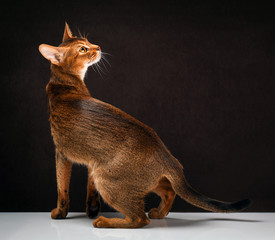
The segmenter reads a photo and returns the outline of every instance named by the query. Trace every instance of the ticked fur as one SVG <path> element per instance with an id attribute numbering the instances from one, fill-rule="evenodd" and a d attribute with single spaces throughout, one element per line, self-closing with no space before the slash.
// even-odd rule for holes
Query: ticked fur
<path id="1" fill-rule="evenodd" d="M 87 165 L 89 174 L 87 192 L 87 203 L 86 212 L 89 217 L 95 217 L 100 209 L 99 193 L 107 203 L 126 217 L 122 219 L 99 217 L 92 224 L 97 227 L 133 228 L 147 225 L 150 221 L 144 211 L 144 198 L 149 192 L 154 192 L 160 196 L 162 200 L 158 208 L 150 209 L 149 218 L 162 218 L 167 215 L 177 194 L 188 202 L 194 205 L 210 211 L 227 212 L 239 211 L 248 206 L 250 201 L 246 200 L 235 203 L 227 203 L 208 198 L 193 190 L 184 177 L 183 168 L 177 159 L 173 157 L 153 129 L 144 124 L 117 108 L 94 98 L 90 94 L 83 81 L 87 68 L 101 59 L 101 51 L 99 46 L 89 43 L 86 38 L 73 37 L 68 25 L 66 24 L 61 46 L 55 47 L 44 44 L 40 45 L 39 49 L 42 55 L 51 62 L 51 77 L 47 87 L 47 92 L 50 116 L 51 131 L 56 149 L 56 164 L 58 192 L 57 208 L 52 211 L 52 218 L 65 218 L 68 212 L 69 200 L 69 184 L 72 162 Z"/>

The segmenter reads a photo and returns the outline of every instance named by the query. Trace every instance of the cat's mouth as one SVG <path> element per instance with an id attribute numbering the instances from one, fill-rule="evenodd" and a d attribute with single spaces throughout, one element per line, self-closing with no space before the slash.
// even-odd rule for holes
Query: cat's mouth
<path id="1" fill-rule="evenodd" d="M 88 63 L 89 67 L 90 66 L 100 61 L 101 57 L 101 51 L 98 51 L 96 54 L 92 54 L 89 62 Z"/>

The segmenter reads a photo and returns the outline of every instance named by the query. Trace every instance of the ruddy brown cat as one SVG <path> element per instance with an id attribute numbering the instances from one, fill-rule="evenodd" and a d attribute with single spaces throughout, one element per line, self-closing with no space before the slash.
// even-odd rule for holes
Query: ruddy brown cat
<path id="1" fill-rule="evenodd" d="M 50 115 L 51 131 L 56 149 L 56 168 L 58 192 L 57 208 L 52 210 L 51 215 L 52 219 L 65 218 L 68 212 L 69 204 L 69 185 L 72 163 L 85 164 L 88 168 L 88 187 L 86 212 L 89 217 L 94 217 L 98 214 L 100 207 L 100 196 L 112 207 L 123 214 L 126 218 L 107 218 L 102 216 L 93 221 L 93 226 L 103 228 L 135 228 L 144 226 L 150 223 L 149 218 L 157 219 L 164 218 L 168 213 L 177 194 L 189 203 L 206 210 L 218 212 L 233 212 L 242 210 L 250 204 L 250 200 L 244 200 L 233 203 L 223 202 L 206 197 L 196 191 L 190 186 L 185 178 L 182 166 L 176 158 L 172 156 L 154 130 L 117 108 L 92 97 L 84 83 L 85 72 L 89 66 L 99 61 L 101 56 L 101 50 L 99 46 L 89 43 L 86 38 L 72 36 L 69 26 L 66 24 L 62 43 L 57 47 L 50 46 L 45 44 L 40 45 L 39 49 L 42 55 L 51 62 L 51 73 L 50 80 L 46 88 Z M 151 192 L 158 194 L 162 198 L 159 206 L 150 210 L 147 218 L 144 209 L 144 197 Z"/>

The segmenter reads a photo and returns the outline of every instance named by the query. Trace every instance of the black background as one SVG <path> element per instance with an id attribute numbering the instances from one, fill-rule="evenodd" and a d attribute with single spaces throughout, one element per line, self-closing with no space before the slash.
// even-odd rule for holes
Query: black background
<path id="1" fill-rule="evenodd" d="M 233 201 L 249 197 L 255 202 L 247 211 L 275 211 L 274 93 L 274 27 L 273 23 L 274 8 L 265 2 L 251 3 L 228 1 L 220 1 L 216 3 L 200 3 L 196 1 L 167 1 L 163 3 L 156 1 L 72 1 L 11 2 L 1 8 L 1 69 L 1 124 L 0 211 L 49 211 L 56 206 L 56 191 L 54 147 L 50 133 L 45 88 L 50 75 L 49 63 L 39 54 L 38 45 L 44 43 L 57 46 L 61 43 L 66 19 L 74 34 L 87 33 L 90 42 L 100 45 L 103 51 L 112 54 L 107 58 L 111 65 L 101 76 L 90 68 L 85 82 L 92 95 L 125 111 L 155 129 L 170 150 L 183 164 L 187 178 L 196 189 L 209 196 L 226 201 Z M 71 183 L 71 211 L 85 211 L 87 171 L 84 166 L 73 166 Z M 202 211 L 177 198 L 171 211 Z M 157 204 L 158 198 L 153 195 L 147 199 L 147 209 Z M 110 210 L 105 204 L 103 210 Z"/>

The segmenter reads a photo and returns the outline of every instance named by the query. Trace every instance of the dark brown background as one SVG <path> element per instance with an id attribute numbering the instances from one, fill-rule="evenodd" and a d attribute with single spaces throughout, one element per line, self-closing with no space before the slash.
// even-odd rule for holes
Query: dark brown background
<path id="1" fill-rule="evenodd" d="M 49 63 L 38 53 L 38 46 L 42 43 L 57 45 L 61 42 L 65 19 L 69 23 L 74 33 L 88 33 L 90 42 L 100 45 L 103 50 L 113 55 L 108 57 L 111 66 L 102 77 L 91 69 L 85 82 L 93 96 L 116 106 L 154 128 L 173 154 L 183 163 L 187 177 L 194 187 L 205 194 L 221 200 L 233 201 L 249 197 L 255 202 L 248 211 L 275 211 L 274 93 L 274 28 L 273 21 L 274 9 L 271 4 L 262 3 L 234 3 L 234 1 L 221 1 L 217 3 L 201 3 L 194 1 L 183 2 L 169 1 L 162 3 L 155 1 L 78 1 L 70 2 L 57 0 L 52 3 L 48 1 L 9 3 L 1 9 L 1 53 L 2 57 L 1 86 L 1 124 L 0 211 L 49 211 L 56 206 L 56 192 L 54 147 L 49 128 L 45 87 L 49 79 Z M 71 211 L 85 211 L 86 180 L 86 168 L 79 166 L 74 166 L 72 174 L 71 189 Z M 202 211 L 177 198 L 172 211 Z M 158 198 L 152 196 L 147 199 L 148 207 L 157 205 Z M 105 205 L 103 210 L 109 210 Z"/>

